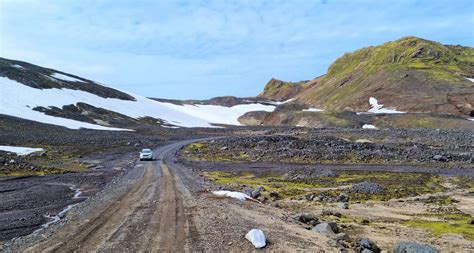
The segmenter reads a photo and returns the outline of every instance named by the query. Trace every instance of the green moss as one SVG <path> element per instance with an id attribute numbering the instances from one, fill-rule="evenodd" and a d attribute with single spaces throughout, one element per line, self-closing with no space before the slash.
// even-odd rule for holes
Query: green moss
<path id="1" fill-rule="evenodd" d="M 267 174 L 259 176 L 255 176 L 253 173 L 247 172 L 237 174 L 237 173 L 215 171 L 211 172 L 206 172 L 204 175 L 209 179 L 220 185 L 232 186 L 237 187 L 243 188 L 242 185 L 245 185 L 247 187 L 256 188 L 260 186 L 264 186 L 266 190 L 264 196 L 269 194 L 269 192 L 277 192 L 283 198 L 295 196 L 307 193 L 313 189 L 321 187 L 319 186 L 321 185 L 298 182 L 291 182 L 286 180 L 281 176 L 277 175 Z"/>
<path id="2" fill-rule="evenodd" d="M 457 85 L 463 86 L 468 84 L 464 77 L 474 75 L 474 68 L 472 64 L 474 60 L 474 48 L 455 46 L 448 46 L 435 42 L 413 37 L 405 37 L 398 40 L 385 43 L 379 46 L 363 48 L 353 52 L 345 54 L 330 65 L 327 73 L 317 87 L 301 95 L 300 100 L 312 104 L 323 104 L 326 108 L 339 109 L 352 105 L 353 98 L 361 93 L 367 86 L 381 81 L 373 78 L 382 78 L 386 77 L 395 85 L 397 81 L 392 77 L 403 76 L 408 72 L 424 79 L 433 80 L 428 82 L 434 85 L 440 84 Z"/>
<path id="3" fill-rule="evenodd" d="M 399 128 L 426 128 L 457 129 L 474 129 L 474 126 L 468 121 L 462 118 L 450 117 L 445 116 L 441 115 L 419 114 L 405 114 L 401 115 L 390 115 L 382 117 L 378 117 L 374 123 L 378 126 L 382 127 Z"/>
<path id="4" fill-rule="evenodd" d="M 0 177 L 13 177 L 34 176 L 40 176 L 56 174 L 71 172 L 83 172 L 87 170 L 87 167 L 81 164 L 77 163 L 72 163 L 72 162 L 67 165 L 65 165 L 55 168 L 44 169 L 30 170 L 17 170 L 13 171 L 5 170 L 0 171 Z"/>
<path id="5" fill-rule="evenodd" d="M 474 241 L 474 229 L 473 225 L 467 223 L 474 218 L 470 215 L 459 213 L 453 213 L 449 214 L 438 214 L 434 216 L 441 220 L 436 221 L 421 219 L 416 219 L 404 222 L 404 224 L 413 227 L 421 228 L 430 230 L 433 235 L 437 237 L 444 234 L 450 233 L 463 235 L 468 240 Z"/>
<path id="6" fill-rule="evenodd" d="M 286 197 L 311 194 L 318 194 L 322 192 L 329 196 L 336 196 L 342 192 L 348 191 L 342 188 L 328 191 L 322 188 L 337 188 L 343 186 L 350 186 L 357 183 L 365 181 L 375 182 L 379 184 L 384 188 L 384 192 L 379 194 L 371 194 L 349 193 L 352 200 L 356 201 L 379 200 L 384 201 L 395 198 L 400 198 L 410 196 L 415 196 L 428 193 L 435 193 L 444 190 L 440 183 L 439 177 L 422 173 L 398 173 L 376 172 L 341 172 L 335 177 L 318 177 L 303 179 L 288 179 L 281 175 L 270 174 L 256 175 L 250 172 L 237 173 L 217 171 L 206 172 L 205 176 L 219 185 L 225 185 L 239 188 L 243 186 L 255 188 L 259 186 L 263 186 L 269 191 L 275 191 Z M 447 204 L 453 202 L 448 199 L 440 199 L 438 202 Z"/>

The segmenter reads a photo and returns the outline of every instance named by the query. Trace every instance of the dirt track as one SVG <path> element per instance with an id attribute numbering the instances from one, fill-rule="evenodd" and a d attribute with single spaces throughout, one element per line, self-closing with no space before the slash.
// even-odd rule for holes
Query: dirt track
<path id="1" fill-rule="evenodd" d="M 269 250 L 328 250 L 327 238 L 323 236 L 305 229 L 299 225 L 282 220 L 283 213 L 278 209 L 250 202 L 243 202 L 233 199 L 217 198 L 206 190 L 210 187 L 204 180 L 176 160 L 175 152 L 180 146 L 193 141 L 181 141 L 154 150 L 158 156 L 155 161 L 139 163 L 105 189 L 73 209 L 61 221 L 47 229 L 9 242 L 0 251 L 11 252 L 192 252 L 213 251 L 238 252 L 254 250 L 253 246 L 243 237 L 252 228 L 261 228 L 267 237 Z"/>
<path id="2" fill-rule="evenodd" d="M 187 219 L 184 212 L 182 195 L 176 186 L 175 179 L 167 165 L 158 160 L 140 163 L 135 169 L 140 173 L 139 177 L 125 194 L 108 206 L 104 206 L 103 210 L 97 210 L 93 217 L 82 221 L 78 224 L 69 224 L 46 240 L 25 250 L 32 252 L 71 252 L 76 251 L 80 252 L 101 251 L 150 251 L 171 252 L 184 250 L 185 241 L 187 237 Z M 156 150 L 160 161 L 168 152 L 181 144 L 174 144 Z"/>

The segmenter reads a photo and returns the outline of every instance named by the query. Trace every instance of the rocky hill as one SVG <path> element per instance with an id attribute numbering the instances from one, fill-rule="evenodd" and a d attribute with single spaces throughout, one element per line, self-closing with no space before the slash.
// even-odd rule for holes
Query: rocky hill
<path id="1" fill-rule="evenodd" d="M 306 86 L 305 85 L 309 81 L 292 82 L 288 82 L 272 78 L 266 85 L 263 92 L 257 96 L 263 98 L 271 99 L 272 100 L 283 101 L 291 99 L 295 97 L 303 91 Z"/>
<path id="2" fill-rule="evenodd" d="M 427 112 L 446 113 L 463 116 L 474 116 L 474 52 L 474 48 L 470 47 L 445 45 L 435 42 L 415 37 L 405 37 L 398 40 L 371 47 L 363 48 L 351 53 L 346 53 L 330 65 L 326 75 L 307 81 L 295 83 L 285 82 L 272 79 L 259 96 L 265 98 L 283 101 L 293 98 L 298 102 L 310 106 L 328 110 L 346 110 L 359 112 L 369 110 L 371 106 L 369 102 L 370 97 L 374 97 L 387 108 L 393 108 L 399 111 L 408 112 Z"/>

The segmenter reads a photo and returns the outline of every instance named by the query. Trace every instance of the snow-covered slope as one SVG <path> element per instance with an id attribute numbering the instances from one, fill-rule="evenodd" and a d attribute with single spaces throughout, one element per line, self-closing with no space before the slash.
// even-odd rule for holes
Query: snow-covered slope
<path id="1" fill-rule="evenodd" d="M 75 120 L 51 116 L 31 109 L 38 107 L 43 107 L 47 108 L 52 106 L 60 108 L 66 105 L 74 105 L 80 102 L 125 115 L 132 118 L 150 117 L 163 120 L 172 125 L 184 127 L 210 127 L 214 124 L 220 124 L 239 125 L 237 118 L 249 111 L 273 111 L 276 106 L 259 104 L 246 104 L 227 107 L 212 105 L 179 105 L 152 100 L 144 97 L 127 93 L 135 98 L 135 101 L 101 97 L 85 91 L 63 88 L 39 89 L 31 87 L 5 77 L 0 77 L 0 114 L 9 115 L 39 122 L 63 126 L 73 129 L 84 128 L 102 130 L 126 130 L 117 128 L 92 124 Z M 58 73 L 55 73 L 50 76 L 69 82 L 81 82 L 81 80 Z"/>

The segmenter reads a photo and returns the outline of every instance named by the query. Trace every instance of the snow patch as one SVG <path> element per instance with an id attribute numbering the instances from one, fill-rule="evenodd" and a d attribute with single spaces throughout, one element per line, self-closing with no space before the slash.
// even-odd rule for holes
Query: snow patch
<path id="1" fill-rule="evenodd" d="M 231 107 L 227 107 L 214 105 L 191 105 L 187 104 L 183 105 L 175 105 L 175 104 L 159 102 L 163 105 L 179 112 L 189 114 L 201 119 L 207 122 L 207 126 L 210 127 L 209 123 L 219 124 L 236 125 L 241 125 L 237 119 L 241 116 L 248 112 L 253 111 L 263 111 L 272 112 L 276 107 L 272 105 L 266 105 L 257 103 L 236 105 Z M 190 126 L 186 124 L 182 124 L 182 126 Z"/>
<path id="2" fill-rule="evenodd" d="M 222 190 L 220 191 L 213 191 L 212 193 L 218 196 L 227 197 L 238 199 L 242 201 L 249 200 L 253 200 L 253 198 L 248 195 L 244 193 L 231 191 Z"/>
<path id="3" fill-rule="evenodd" d="M 468 80 L 472 82 L 474 82 L 474 78 L 465 78 Z"/>
<path id="4" fill-rule="evenodd" d="M 32 109 L 39 106 L 47 108 L 53 106 L 61 108 L 65 105 L 74 105 L 80 102 L 86 103 L 93 106 L 125 115 L 133 118 L 152 117 L 182 127 L 212 127 L 212 123 L 219 124 L 240 125 L 237 118 L 250 111 L 273 111 L 275 106 L 256 103 L 252 104 L 245 104 L 228 107 L 213 105 L 178 105 L 157 101 L 140 96 L 127 93 L 135 97 L 135 101 L 117 99 L 100 97 L 94 94 L 79 90 L 63 89 L 36 89 L 22 84 L 4 77 L 0 77 L 0 89 L 2 92 L 0 99 L 0 114 L 4 114 L 49 124 L 58 125 L 73 129 L 86 128 L 100 130 L 118 130 L 123 131 L 128 129 L 115 128 L 102 126 L 63 118 L 46 115 Z"/>
<path id="5" fill-rule="evenodd" d="M 18 155 L 27 155 L 36 152 L 44 151 L 44 149 L 42 148 L 21 147 L 13 146 L 1 146 L 0 144 L 0 150 L 3 151 L 15 153 Z"/>
<path id="6" fill-rule="evenodd" d="M 398 111 L 394 109 L 383 108 L 383 104 L 378 104 L 378 100 L 374 97 L 370 97 L 369 99 L 369 103 L 371 106 L 372 107 L 368 112 L 379 114 L 382 113 L 387 114 L 391 114 L 406 113 L 404 112 Z"/>
<path id="7" fill-rule="evenodd" d="M 466 120 L 473 121 L 474 121 L 474 118 L 469 118 Z"/>
<path id="8" fill-rule="evenodd" d="M 279 105 L 288 103 L 293 101 L 297 98 L 292 98 L 281 102 L 275 101 L 268 101 L 266 102 L 274 105 Z"/>
<path id="9" fill-rule="evenodd" d="M 11 66 L 19 69 L 25 69 L 25 68 L 17 64 L 15 64 Z"/>
<path id="10" fill-rule="evenodd" d="M 62 74 L 55 72 L 57 73 L 52 74 L 51 77 L 65 81 L 79 82 L 83 82 L 83 81 L 76 78 L 73 78 L 73 77 Z"/>
<path id="11" fill-rule="evenodd" d="M 365 124 L 361 127 L 364 129 L 379 129 L 373 125 L 369 124 Z"/>
<path id="12" fill-rule="evenodd" d="M 324 111 L 324 110 L 316 108 L 307 108 L 309 109 L 304 109 L 301 111 L 308 112 L 320 112 Z"/>

